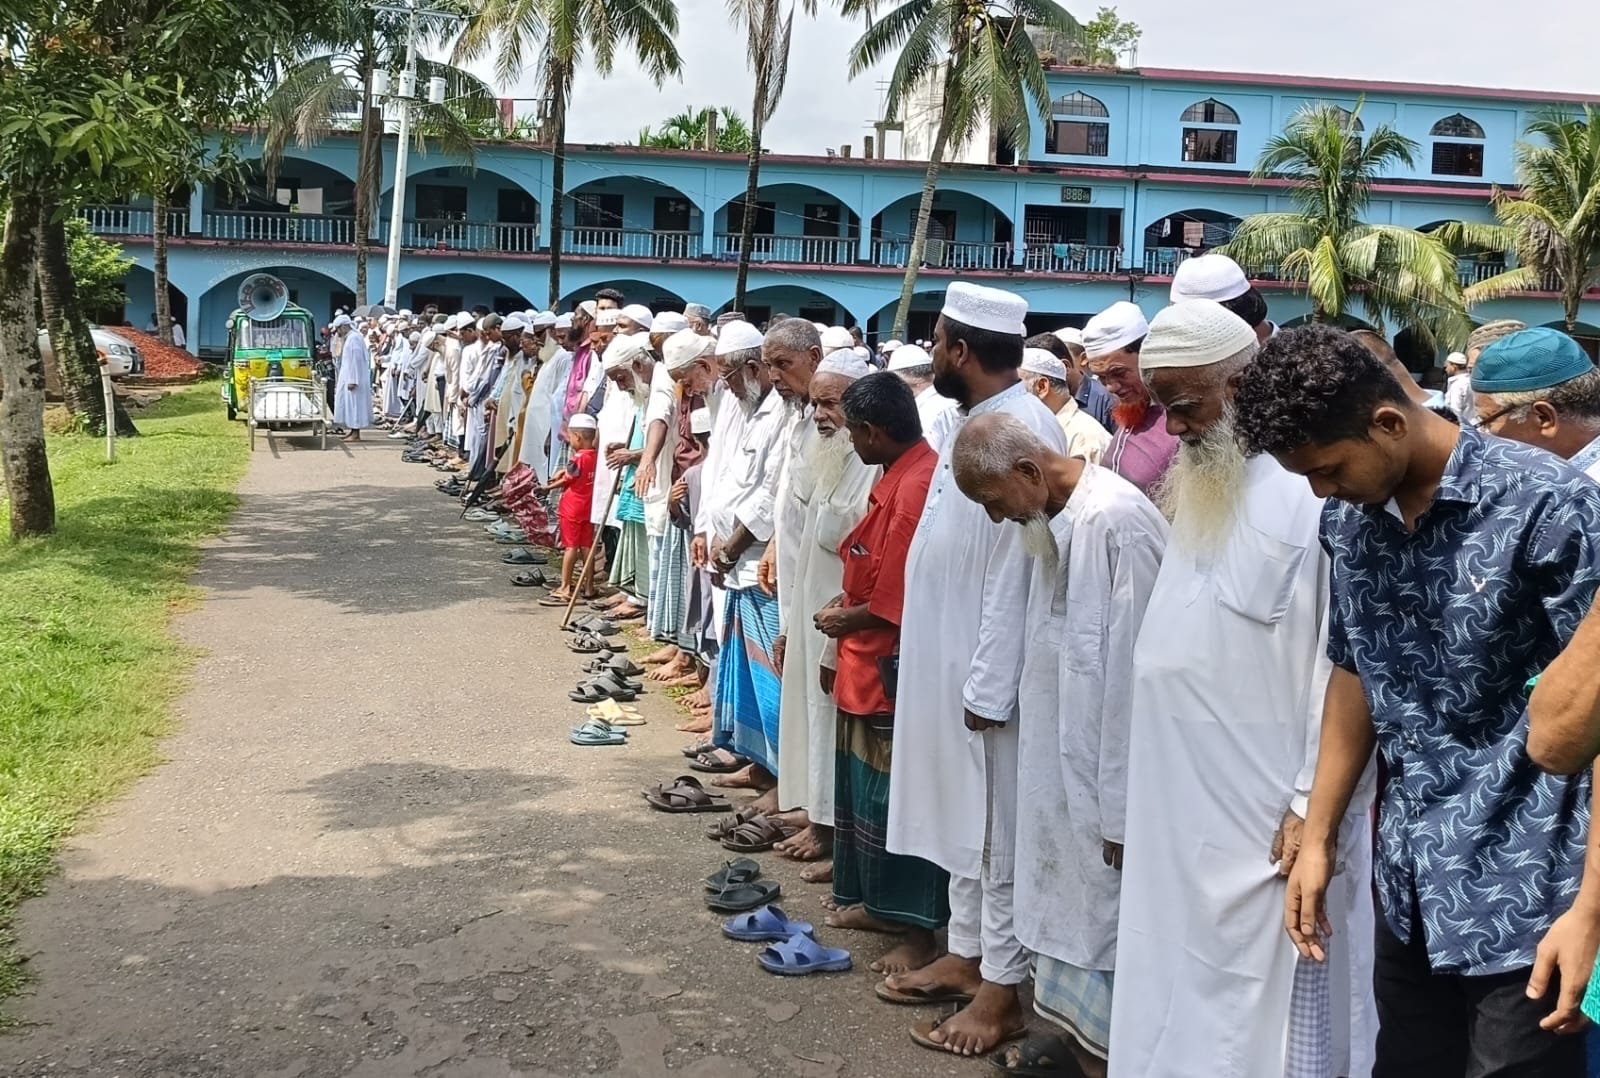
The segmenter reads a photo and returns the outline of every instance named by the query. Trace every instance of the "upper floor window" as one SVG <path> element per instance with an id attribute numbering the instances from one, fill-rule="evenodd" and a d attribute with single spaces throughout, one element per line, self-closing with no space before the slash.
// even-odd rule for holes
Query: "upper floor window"
<path id="1" fill-rule="evenodd" d="M 1345 131 L 1358 134 L 1364 132 L 1364 124 L 1359 117 L 1355 115 L 1351 111 L 1336 105 L 1332 107 L 1336 113 L 1340 114 L 1343 119 L 1342 126 Z"/>
<path id="2" fill-rule="evenodd" d="M 1075 92 L 1056 99 L 1052 104 L 1052 121 L 1047 128 L 1045 152 L 1053 154 L 1105 157 L 1109 155 L 1109 122 L 1100 122 L 1097 118 L 1109 118 L 1109 111 L 1100 100 L 1080 92 Z"/>
<path id="3" fill-rule="evenodd" d="M 1477 177 L 1483 176 L 1485 133 L 1481 125 L 1458 112 L 1439 121 L 1429 131 L 1433 138 L 1431 171 L 1435 175 Z"/>
<path id="4" fill-rule="evenodd" d="M 1239 125 L 1239 117 L 1235 110 L 1213 98 L 1193 104 L 1182 113 L 1181 120 L 1186 125 L 1217 125 L 1213 126 L 1184 126 L 1182 133 L 1182 160 L 1186 162 L 1217 163 L 1235 163 L 1237 159 L 1237 131 L 1230 129 Z"/>

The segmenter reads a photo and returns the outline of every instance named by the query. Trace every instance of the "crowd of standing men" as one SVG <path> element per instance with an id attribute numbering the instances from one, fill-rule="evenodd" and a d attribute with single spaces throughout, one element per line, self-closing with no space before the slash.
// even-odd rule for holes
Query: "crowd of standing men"
<path id="1" fill-rule="evenodd" d="M 543 487 L 585 488 L 580 520 L 560 501 L 563 546 L 602 540 L 608 587 L 565 571 L 543 603 L 591 597 L 600 627 L 632 621 L 660 643 L 658 677 L 696 686 L 691 767 L 759 795 L 713 829 L 740 849 L 776 848 L 832 882 L 830 927 L 895 933 L 900 943 L 874 965 L 886 1003 L 956 1005 L 953 1014 L 912 1028 L 916 1041 L 1021 1074 L 1299 1078 L 1585 1074 L 1582 999 L 1600 943 L 1600 866 L 1589 870 L 1590 760 L 1556 750 L 1530 755 L 1529 691 L 1589 611 L 1600 569 L 1600 373 L 1568 335 L 1492 322 L 1456 357 L 1448 401 L 1413 382 L 1381 337 L 1316 325 L 1280 331 L 1237 265 L 1212 254 L 1183 264 L 1158 315 L 1121 302 L 1074 328 L 1028 337 L 1021 297 L 968 283 L 951 284 L 929 347 L 891 342 L 874 355 L 849 330 L 779 317 L 763 328 L 698 306 L 655 313 L 605 289 L 570 313 L 402 315 L 363 326 L 336 318 L 340 420 L 355 431 L 371 423 L 371 374 L 410 459 L 459 473 L 441 489 L 472 496 L 524 465 Z M 667 812 L 724 808 L 696 779 L 663 782 L 650 801 Z M 1042 1029 L 1030 1033 L 1018 990 L 1029 979 Z"/>

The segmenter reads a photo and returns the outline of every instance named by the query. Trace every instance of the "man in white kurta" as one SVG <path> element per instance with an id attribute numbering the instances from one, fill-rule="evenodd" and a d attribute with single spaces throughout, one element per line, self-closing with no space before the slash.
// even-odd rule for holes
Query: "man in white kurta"
<path id="1" fill-rule="evenodd" d="M 1181 443 L 1161 498 L 1173 528 L 1135 652 L 1125 854 L 1110 1046 L 1110 1074 L 1116 1078 L 1322 1078 L 1369 1073 L 1372 1067 L 1370 841 L 1365 822 L 1371 786 L 1354 798 L 1340 846 L 1346 858 L 1340 896 L 1332 896 L 1335 956 L 1329 966 L 1301 960 L 1282 928 L 1285 869 L 1296 853 L 1315 761 L 1328 666 L 1324 655 L 1328 565 L 1317 538 L 1321 506 L 1303 481 L 1264 457 L 1244 459 L 1232 429 L 1231 401 L 1238 374 L 1258 347 L 1254 330 L 1214 301 L 1194 298 L 1167 308 L 1153 320 L 1140 356 L 1141 371 Z"/>
<path id="2" fill-rule="evenodd" d="M 337 371 L 334 404 L 334 422 L 350 431 L 349 440 L 359 440 L 361 430 L 371 426 L 373 421 L 372 368 L 370 353 L 361 334 L 354 331 L 354 324 L 348 316 L 340 315 L 332 324 L 341 346 Z"/>
<path id="3" fill-rule="evenodd" d="M 1018 528 L 1000 526 L 956 490 L 949 470 L 951 437 L 945 444 L 907 560 L 887 843 L 888 851 L 928 859 L 951 873 L 948 955 L 917 971 L 889 976 L 879 991 L 906 1002 L 972 996 L 964 1011 L 941 1023 L 925 1023 L 915 1032 L 920 1042 L 969 1055 L 988 1051 L 1023 1028 L 1025 1021 L 1016 993 L 1030 966 L 1012 925 L 1017 734 L 1014 721 L 1025 640 L 1018 630 L 1026 608 L 1030 569 Z M 1056 419 L 1018 381 L 1026 301 L 1008 292 L 956 282 L 948 288 L 934 340 L 935 386 L 962 404 L 957 426 L 973 416 L 1000 411 L 1017 417 L 1058 453 L 1066 444 Z"/>
<path id="4" fill-rule="evenodd" d="M 781 844 L 780 853 L 808 861 L 827 855 L 834 818 L 837 710 L 831 694 L 823 691 L 817 671 L 833 654 L 833 643 L 814 627 L 813 616 L 842 592 L 843 566 L 838 546 L 866 514 L 870 493 L 882 470 L 864 465 L 854 451 L 837 405 L 845 389 L 872 370 L 847 347 L 824 356 L 811 380 L 812 416 L 803 425 L 805 436 L 789 459 L 779 497 L 799 513 L 782 511 L 776 541 L 782 562 L 778 578 L 781 629 L 785 643 L 780 704 L 779 808 L 804 808 L 811 831 Z"/>
<path id="5" fill-rule="evenodd" d="M 1108 1043 L 1120 888 L 1134 645 L 1159 568 L 1168 528 L 1165 520 L 1139 489 L 1107 469 L 1050 451 L 1018 421 L 999 414 L 976 418 L 963 428 L 953 450 L 953 472 L 962 493 L 983 505 L 992 518 L 1022 522 L 1034 565 L 1022 630 L 1028 644 L 1022 669 L 1019 702 L 1015 921 L 1018 939 L 1036 955 L 1034 1009 L 1071 1039 L 1050 1033 L 1009 1052 L 1020 1059 L 1074 1055 L 1085 1073 L 1103 1075 Z"/>
<path id="6" fill-rule="evenodd" d="M 937 432 L 943 432 L 949 429 L 946 423 L 941 423 L 940 419 L 957 408 L 957 402 L 940 394 L 932 384 L 933 375 L 932 358 L 922 347 L 914 344 L 897 346 L 886 366 L 912 389 L 925 438 L 936 452 L 942 448 L 941 441 L 935 440 Z"/>

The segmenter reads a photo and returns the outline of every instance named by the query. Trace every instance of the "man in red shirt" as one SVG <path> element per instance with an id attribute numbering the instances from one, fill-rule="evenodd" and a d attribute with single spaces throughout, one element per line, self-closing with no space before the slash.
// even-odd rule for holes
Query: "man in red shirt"
<path id="1" fill-rule="evenodd" d="M 826 922 L 829 926 L 904 934 L 904 942 L 871 966 L 876 972 L 893 973 L 921 968 L 939 955 L 933 933 L 948 921 L 948 877 L 943 870 L 923 859 L 888 853 L 886 847 L 895 686 L 906 559 L 939 457 L 922 436 L 915 398 L 904 382 L 890 372 L 859 379 L 843 394 L 840 406 L 857 455 L 868 465 L 881 465 L 885 471 L 870 495 L 868 513 L 838 548 L 844 567 L 842 594 L 815 615 L 815 626 L 837 646 L 831 661 L 826 652 L 820 672 L 824 692 L 832 692 L 838 709 L 833 894 L 836 911 Z"/>

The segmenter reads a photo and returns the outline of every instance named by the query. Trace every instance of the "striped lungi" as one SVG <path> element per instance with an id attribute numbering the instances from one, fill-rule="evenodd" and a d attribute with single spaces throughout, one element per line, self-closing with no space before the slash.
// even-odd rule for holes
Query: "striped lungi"
<path id="1" fill-rule="evenodd" d="M 781 678 L 774 667 L 773 650 L 779 631 L 778 601 L 755 587 L 725 591 L 723 629 L 715 694 L 717 744 L 751 760 L 773 774 L 777 774 Z"/>
<path id="2" fill-rule="evenodd" d="M 886 845 L 892 748 L 892 716 L 857 716 L 838 712 L 836 733 L 833 898 L 839 906 L 862 905 L 870 914 L 881 919 L 937 930 L 949 921 L 948 873 L 919 857 L 888 853 Z"/>
<path id="3" fill-rule="evenodd" d="M 688 534 L 684 529 L 669 525 L 663 536 L 652 538 L 649 589 L 650 600 L 647 618 L 648 635 L 655 641 L 677 643 L 685 612 L 689 554 Z"/>
<path id="4" fill-rule="evenodd" d="M 650 585 L 649 542 L 645 525 L 642 521 L 625 521 L 621 523 L 614 562 L 609 579 L 610 584 L 641 600 L 648 600 L 651 593 Z"/>
<path id="5" fill-rule="evenodd" d="M 1113 972 L 1089 970 L 1039 954 L 1035 960 L 1035 1010 L 1042 1017 L 1064 1029 L 1085 1050 L 1101 1059 L 1107 1059 L 1111 1019 Z"/>

